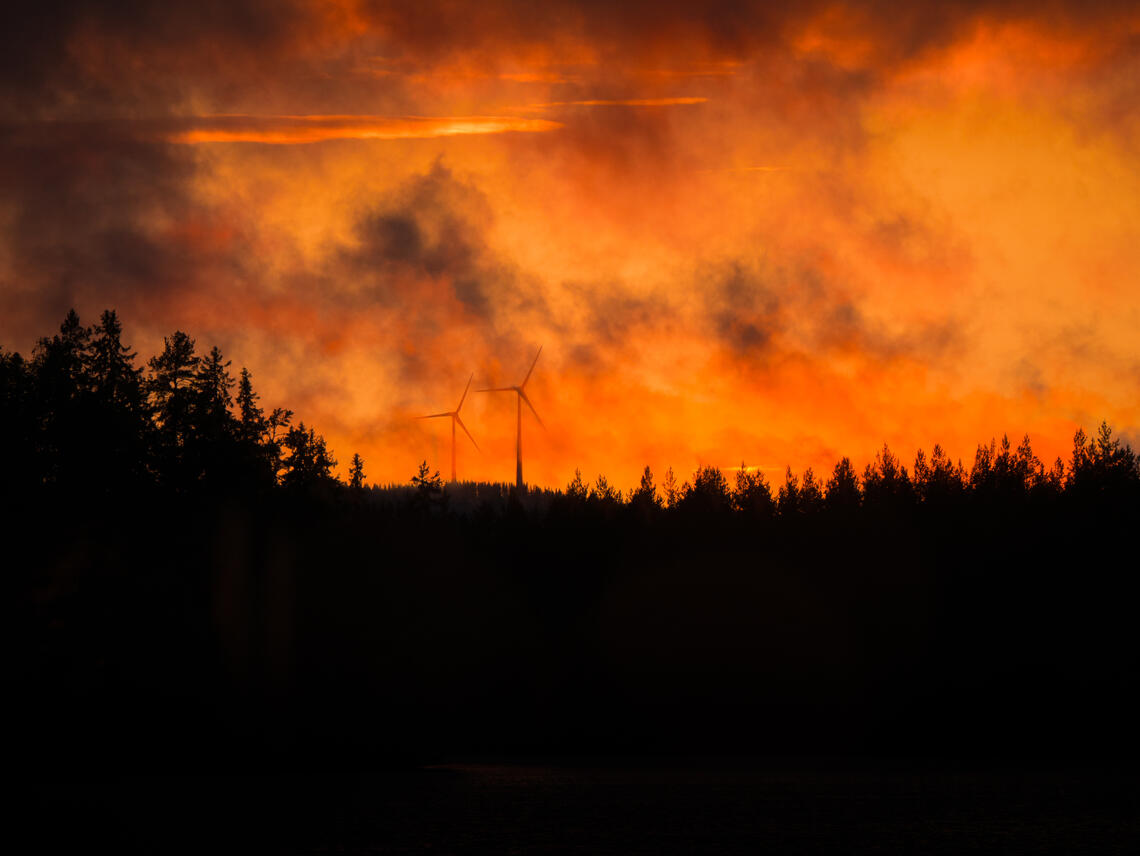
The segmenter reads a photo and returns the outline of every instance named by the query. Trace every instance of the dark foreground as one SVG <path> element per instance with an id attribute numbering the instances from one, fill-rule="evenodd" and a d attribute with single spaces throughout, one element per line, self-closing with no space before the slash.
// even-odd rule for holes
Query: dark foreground
<path id="1" fill-rule="evenodd" d="M 1140 784 L 1134 771 L 1122 765 L 997 764 L 841 761 L 671 761 L 453 763 L 349 776 L 312 774 L 269 777 L 144 777 L 43 780 L 26 790 L 27 810 L 19 812 L 26 844 L 20 852 L 83 852 L 108 848 L 117 853 L 571 853 L 596 854 L 741 853 L 1135 853 L 1140 847 Z"/>

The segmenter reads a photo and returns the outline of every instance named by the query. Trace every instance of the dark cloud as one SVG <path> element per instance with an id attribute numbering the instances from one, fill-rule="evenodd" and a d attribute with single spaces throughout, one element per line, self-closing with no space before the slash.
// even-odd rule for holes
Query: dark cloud
<path id="1" fill-rule="evenodd" d="M 862 45 L 860 53 L 838 58 L 846 74 L 881 74 L 970 35 L 980 21 L 1025 21 L 1056 34 L 1100 33 L 1096 48 L 1115 63 L 1122 48 L 1135 55 L 1136 45 L 1127 25 L 1133 4 L 1115 1 L 1030 3 L 1025 0 L 967 0 L 902 4 L 882 1 L 846 6 L 815 0 L 792 4 L 767 0 L 713 0 L 697 4 L 680 0 L 548 0 L 496 0 L 457 8 L 446 0 L 376 0 L 352 8 L 311 0 L 45 0 L 8 9 L 0 36 L 0 117 L 90 115 L 92 111 L 172 113 L 194 100 L 216 103 L 223 111 L 278 112 L 290 101 L 299 112 L 338 111 L 367 96 L 375 113 L 411 103 L 403 78 L 455 61 L 494 75 L 495 69 L 538 61 L 552 66 L 575 65 L 588 82 L 601 70 L 611 85 L 636 72 L 795 54 L 808 76 L 829 73 L 828 43 Z M 612 91 L 607 97 L 646 97 L 644 92 Z M 820 36 L 816 48 L 801 39 L 808 31 Z"/>
<path id="2" fill-rule="evenodd" d="M 363 213 L 356 222 L 356 245 L 339 251 L 339 262 L 364 280 L 363 287 L 355 290 L 355 298 L 385 305 L 413 303 L 426 278 L 440 282 L 463 309 L 479 321 L 493 324 L 498 313 L 515 305 L 519 288 L 517 274 L 489 250 L 486 234 L 492 219 L 491 208 L 482 193 L 472 185 L 458 179 L 439 161 L 428 173 L 410 178 L 389 198 Z"/>
<path id="3" fill-rule="evenodd" d="M 142 318 L 174 292 L 226 290 L 246 278 L 248 253 L 245 236 L 231 225 L 216 226 L 217 213 L 195 202 L 187 189 L 197 169 L 193 160 L 177 147 L 107 138 L 78 141 L 67 139 L 0 140 L 0 251 L 6 263 L 0 274 L 0 286 L 5 298 L 5 316 L 0 331 L 7 341 L 22 341 L 29 330 L 44 329 L 74 305 L 92 312 L 111 305 Z"/>
<path id="4" fill-rule="evenodd" d="M 720 340 L 732 350 L 745 358 L 755 359 L 763 356 L 771 344 L 781 325 L 782 300 L 777 292 L 754 271 L 739 261 L 728 265 L 721 274 L 712 279 L 712 287 L 705 290 L 706 310 L 714 332 Z"/>
<path id="5" fill-rule="evenodd" d="M 855 300 L 809 265 L 801 265 L 795 272 L 782 267 L 767 271 L 762 263 L 740 259 L 700 271 L 698 278 L 704 324 L 722 346 L 738 359 L 757 368 L 767 367 L 774 359 L 793 354 L 824 356 L 839 353 L 856 353 L 871 360 L 918 359 L 925 362 L 939 362 L 962 345 L 962 334 L 954 322 L 916 322 L 906 329 L 893 330 L 869 318 Z"/>

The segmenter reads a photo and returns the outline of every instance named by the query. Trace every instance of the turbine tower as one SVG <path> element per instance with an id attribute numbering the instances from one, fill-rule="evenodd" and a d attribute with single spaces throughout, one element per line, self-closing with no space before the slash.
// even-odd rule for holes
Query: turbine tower
<path id="1" fill-rule="evenodd" d="M 533 371 L 542 350 L 540 346 L 532 364 L 521 384 L 514 386 L 478 389 L 477 392 L 504 391 L 514 391 L 517 395 L 516 461 L 516 485 L 519 490 L 524 488 L 522 468 L 521 437 L 521 412 L 522 405 L 524 401 L 531 410 L 539 424 L 545 431 L 545 426 L 525 392 L 525 387 Z"/>
<path id="2" fill-rule="evenodd" d="M 451 417 L 451 483 L 456 483 L 456 423 L 463 430 L 477 450 L 480 451 L 476 442 L 460 418 L 459 413 L 473 378 L 472 374 L 464 391 L 459 403 L 454 411 L 444 412 L 418 417 L 424 419 Z"/>

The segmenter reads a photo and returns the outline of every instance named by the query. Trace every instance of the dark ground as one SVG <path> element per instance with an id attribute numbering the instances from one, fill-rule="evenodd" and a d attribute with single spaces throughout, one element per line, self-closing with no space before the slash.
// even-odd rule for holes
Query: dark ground
<path id="1" fill-rule="evenodd" d="M 17 829 L 25 841 L 19 852 L 205 853 L 506 853 L 657 854 L 680 853 L 1134 853 L 1140 849 L 1140 784 L 1134 770 L 1122 765 L 841 760 L 608 759 L 587 761 L 468 761 L 344 776 L 319 772 L 268 777 L 93 777 L 55 781 L 47 770 L 42 780 L 23 791 Z"/>

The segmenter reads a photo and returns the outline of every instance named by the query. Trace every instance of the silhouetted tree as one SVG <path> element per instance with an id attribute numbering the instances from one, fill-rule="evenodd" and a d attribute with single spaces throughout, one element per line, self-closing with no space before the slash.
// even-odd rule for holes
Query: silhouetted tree
<path id="1" fill-rule="evenodd" d="M 102 315 L 90 347 L 90 378 L 93 392 L 109 407 L 114 407 L 127 411 L 141 413 L 144 396 L 142 381 L 142 369 L 134 366 L 135 353 L 121 342 L 122 327 L 114 310 L 105 310 Z"/>
<path id="2" fill-rule="evenodd" d="M 19 353 L 0 351 L 0 468 L 4 474 L 0 481 L 0 495 L 5 494 L 18 501 L 21 496 L 25 501 L 31 492 L 40 487 L 43 476 L 40 445 L 42 428 L 36 405 L 34 380 L 31 369 Z"/>
<path id="3" fill-rule="evenodd" d="M 254 391 L 251 373 L 244 366 L 240 372 L 237 395 L 235 400 L 237 411 L 232 430 L 237 445 L 235 469 L 235 480 L 249 487 L 268 488 L 276 485 L 281 465 L 281 448 L 276 439 L 276 430 L 279 426 L 280 410 L 275 410 L 271 417 L 266 418 L 258 403 L 260 396 Z"/>
<path id="4" fill-rule="evenodd" d="M 259 444 L 269 429 L 262 410 L 257 404 L 260 397 L 253 389 L 251 375 L 247 368 L 243 367 L 240 373 L 237 399 L 239 430 L 242 439 L 250 443 Z"/>
<path id="5" fill-rule="evenodd" d="M 662 499 L 665 508 L 672 509 L 677 507 L 681 494 L 672 467 L 668 467 L 662 486 Z"/>
<path id="6" fill-rule="evenodd" d="M 728 510 L 731 506 L 731 498 L 726 480 L 721 469 L 712 465 L 706 465 L 698 468 L 694 474 L 692 486 L 685 490 L 680 502 L 680 507 L 690 513 L 705 515 L 711 515 Z"/>
<path id="7" fill-rule="evenodd" d="M 416 489 L 415 494 L 415 506 L 422 511 L 430 511 L 443 508 L 446 501 L 446 495 L 443 490 L 443 481 L 438 470 L 431 472 L 426 460 L 419 465 L 417 474 L 412 477 L 412 483 Z M 518 503 L 517 496 L 514 501 Z"/>
<path id="8" fill-rule="evenodd" d="M 779 489 L 777 499 L 777 512 L 781 517 L 786 518 L 798 514 L 800 510 L 798 478 L 794 475 L 789 465 L 785 474 L 785 482 Z"/>
<path id="9" fill-rule="evenodd" d="M 225 483 L 231 485 L 241 478 L 241 435 L 240 424 L 231 413 L 233 380 L 228 371 L 229 361 L 224 360 L 219 349 L 215 345 L 206 356 L 199 359 L 191 384 L 191 407 L 190 420 L 192 428 L 185 444 L 185 460 L 192 468 L 195 477 L 213 485 Z"/>
<path id="10" fill-rule="evenodd" d="M 358 453 L 354 453 L 351 462 L 349 474 L 349 486 L 355 489 L 359 489 L 363 488 L 365 476 L 363 468 L 363 460 Z"/>
<path id="11" fill-rule="evenodd" d="M 329 455 L 324 439 L 302 423 L 288 431 L 283 443 L 289 453 L 284 460 L 285 472 L 282 477 L 282 484 L 289 488 L 310 488 L 336 482 L 331 470 L 336 466 L 336 460 Z"/>
<path id="12" fill-rule="evenodd" d="M 90 380 L 87 374 L 87 361 L 89 344 L 92 333 L 91 329 L 82 325 L 76 311 L 71 308 L 61 324 L 58 335 L 50 338 L 44 337 L 40 339 L 34 352 L 34 362 L 39 390 L 51 401 L 58 401 L 64 398 L 73 398 L 90 389 Z"/>
<path id="13" fill-rule="evenodd" d="M 969 475 L 969 484 L 971 491 L 976 494 L 992 492 L 994 479 L 993 464 L 996 454 L 996 442 L 992 440 L 988 447 L 982 444 L 977 445 L 974 462 Z"/>
<path id="14" fill-rule="evenodd" d="M 121 325 L 115 312 L 107 309 L 102 315 L 89 349 L 89 379 L 93 406 L 88 429 L 97 448 L 96 457 L 90 464 L 98 471 L 92 482 L 104 492 L 116 492 L 139 484 L 141 480 L 149 477 L 148 469 L 153 427 L 141 370 L 133 365 L 136 354 L 121 342 Z"/>
<path id="15" fill-rule="evenodd" d="M 638 488 L 630 493 L 630 504 L 640 509 L 645 510 L 659 507 L 660 503 L 658 499 L 651 469 L 646 464 Z"/>
<path id="16" fill-rule="evenodd" d="M 231 362 L 224 360 L 219 349 L 214 345 L 208 355 L 199 360 L 192 382 L 194 419 L 196 427 L 199 433 L 218 441 L 233 434 L 236 426 L 230 410 L 233 403 L 232 394 L 234 382 L 228 371 Z"/>
<path id="17" fill-rule="evenodd" d="M 199 360 L 195 353 L 195 343 L 185 332 L 178 331 L 165 339 L 163 352 L 149 361 L 150 375 L 146 384 L 156 416 L 159 444 L 157 463 L 161 475 L 168 483 L 183 484 L 198 478 L 186 449 L 187 441 L 191 442 L 194 391 L 192 385 Z"/>
<path id="18" fill-rule="evenodd" d="M 621 500 L 621 492 L 610 485 L 605 475 L 599 475 L 598 479 L 590 492 L 590 500 L 603 504 L 620 504 Z"/>
<path id="19" fill-rule="evenodd" d="M 832 474 L 825 487 L 824 506 L 828 511 L 840 513 L 852 513 L 860 507 L 862 500 L 862 493 L 857 476 L 849 458 L 844 456 L 835 466 Z"/>
<path id="20" fill-rule="evenodd" d="M 442 490 L 443 482 L 438 470 L 432 474 L 426 460 L 420 464 L 416 475 L 412 476 L 412 482 L 421 493 L 435 494 Z"/>
<path id="21" fill-rule="evenodd" d="M 733 508 L 739 513 L 753 519 L 769 519 L 775 514 L 776 508 L 769 483 L 758 469 L 749 471 L 742 460 L 741 466 L 735 476 L 735 487 L 732 497 Z"/>
<path id="22" fill-rule="evenodd" d="M 1096 438 L 1089 440 L 1081 429 L 1075 435 L 1067 488 L 1078 500 L 1098 503 L 1131 495 L 1135 496 L 1140 486 L 1140 473 L 1137 468 L 1137 459 L 1132 449 L 1113 437 L 1111 429 L 1106 422 L 1101 422 Z"/>
<path id="23" fill-rule="evenodd" d="M 268 461 L 275 482 L 279 481 L 285 465 L 282 455 L 284 433 L 290 427 L 292 418 L 294 414 L 292 410 L 281 408 L 274 408 L 267 420 L 267 433 L 263 442 L 264 453 Z"/>
<path id="24" fill-rule="evenodd" d="M 1014 478 L 1021 483 L 1023 490 L 1032 491 L 1040 486 L 1045 477 L 1044 467 L 1033 451 L 1029 435 L 1025 434 L 1021 442 L 1017 447 L 1013 461 Z"/>
<path id="25" fill-rule="evenodd" d="M 876 456 L 875 461 L 865 468 L 862 481 L 864 501 L 867 505 L 878 508 L 898 510 L 907 506 L 913 501 L 914 493 L 906 468 L 899 463 L 898 459 L 885 443 L 883 448 Z"/>
<path id="26" fill-rule="evenodd" d="M 1058 455 L 1049 471 L 1045 472 L 1039 486 L 1039 494 L 1052 498 L 1059 497 L 1064 488 L 1065 476 L 1065 466 L 1062 458 Z"/>
<path id="27" fill-rule="evenodd" d="M 914 469 L 914 486 L 919 499 L 924 502 L 936 505 L 940 505 L 959 500 L 964 492 L 964 477 L 960 462 L 956 467 L 948 458 L 940 445 L 935 443 L 929 463 L 927 463 L 923 449 L 917 451 Z"/>
<path id="28" fill-rule="evenodd" d="M 55 337 L 39 339 L 33 355 L 32 370 L 34 381 L 35 408 L 40 426 L 39 446 L 41 471 L 45 483 L 59 485 L 84 485 L 89 483 L 88 469 L 94 459 L 96 445 L 88 430 L 91 416 L 91 380 L 88 370 L 88 350 L 92 331 L 81 324 L 77 314 L 73 308 L 68 312 Z"/>
<path id="29" fill-rule="evenodd" d="M 589 491 L 582 478 L 580 469 L 576 468 L 574 477 L 567 486 L 566 491 L 567 497 L 578 502 L 585 502 L 588 496 Z"/>
<path id="30" fill-rule="evenodd" d="M 816 514 L 823 509 L 823 493 L 813 471 L 810 467 L 805 470 L 800 488 L 800 508 L 804 514 Z"/>

